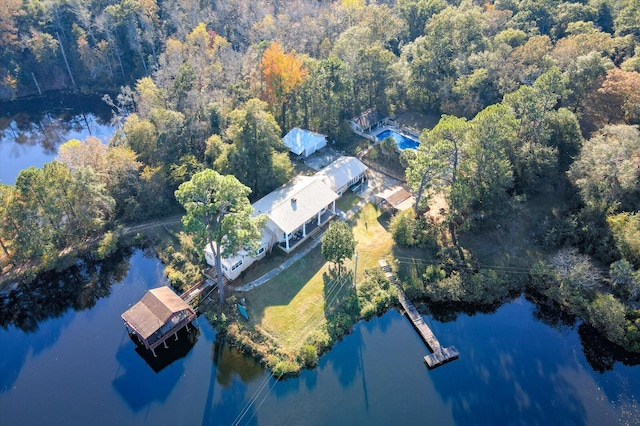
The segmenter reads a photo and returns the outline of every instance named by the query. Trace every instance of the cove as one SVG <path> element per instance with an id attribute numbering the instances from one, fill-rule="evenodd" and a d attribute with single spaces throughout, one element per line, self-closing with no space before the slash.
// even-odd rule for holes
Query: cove
<path id="1" fill-rule="evenodd" d="M 54 160 L 59 146 L 71 139 L 84 139 L 89 136 L 96 137 L 106 144 L 113 135 L 115 128 L 111 123 L 112 112 L 109 106 L 98 96 L 85 96 L 73 94 L 54 93 L 32 99 L 0 103 L 0 175 L 0 183 L 13 184 L 20 171 L 31 166 L 40 168 L 46 163 Z"/>
<path id="2" fill-rule="evenodd" d="M 491 313 L 453 315 L 443 323 L 426 314 L 425 319 L 444 344 L 458 347 L 460 359 L 431 371 L 421 361 L 427 350 L 409 322 L 396 309 L 358 325 L 319 360 L 317 369 L 303 371 L 299 377 L 277 382 L 252 359 L 217 341 L 216 331 L 201 316 L 199 332 L 190 340 L 180 337 L 187 350 L 157 371 L 140 355 L 126 333 L 119 314 L 139 300 L 146 290 L 166 283 L 163 266 L 149 251 L 124 251 L 103 263 L 84 262 L 58 276 L 48 276 L 36 286 L 0 296 L 2 311 L 0 335 L 0 419 L 2 424 L 58 425 L 111 424 L 365 424 L 382 425 L 408 423 L 441 425 L 452 424 L 640 424 L 640 369 L 626 361 L 581 332 L 579 327 L 550 322 L 534 305 L 522 297 L 506 304 Z"/>

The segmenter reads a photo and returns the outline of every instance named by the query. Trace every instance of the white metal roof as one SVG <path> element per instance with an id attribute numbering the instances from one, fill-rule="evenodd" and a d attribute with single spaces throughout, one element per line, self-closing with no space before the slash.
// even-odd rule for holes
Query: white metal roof
<path id="1" fill-rule="evenodd" d="M 253 204 L 255 214 L 265 213 L 273 223 L 285 233 L 291 233 L 315 216 L 321 210 L 340 197 L 316 176 L 299 176 L 287 184 L 262 198 Z"/>
<path id="2" fill-rule="evenodd" d="M 326 184 L 330 186 L 332 190 L 337 192 L 346 185 L 353 179 L 361 175 L 369 168 L 355 157 L 346 156 L 342 156 L 316 173 L 316 176 L 320 177 Z"/>
<path id="3" fill-rule="evenodd" d="M 286 146 L 290 148 L 290 151 L 298 155 L 302 154 L 306 151 L 307 147 L 312 147 L 314 151 L 319 147 L 325 146 L 326 140 L 326 136 L 308 130 L 304 130 L 296 127 L 292 129 L 284 136 L 283 141 Z"/>

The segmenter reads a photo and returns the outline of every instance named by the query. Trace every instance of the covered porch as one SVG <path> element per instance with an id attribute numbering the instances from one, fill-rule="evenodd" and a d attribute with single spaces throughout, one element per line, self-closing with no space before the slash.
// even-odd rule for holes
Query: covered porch
<path id="1" fill-rule="evenodd" d="M 313 236 L 328 222 L 336 215 L 335 204 L 334 200 L 331 205 L 319 212 L 313 217 L 308 220 L 295 230 L 292 232 L 284 235 L 284 240 L 276 245 L 285 252 L 289 253 L 294 250 L 305 241 L 309 238 Z"/>

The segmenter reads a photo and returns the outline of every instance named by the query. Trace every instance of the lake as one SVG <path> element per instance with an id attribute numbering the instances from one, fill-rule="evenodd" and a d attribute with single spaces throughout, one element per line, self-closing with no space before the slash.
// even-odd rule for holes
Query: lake
<path id="1" fill-rule="evenodd" d="M 488 314 L 458 315 L 454 321 L 440 322 L 428 315 L 424 317 L 444 345 L 457 346 L 461 358 L 431 371 L 421 361 L 427 350 L 407 319 L 395 310 L 355 326 L 354 330 L 319 360 L 318 368 L 304 371 L 299 377 L 277 382 L 253 360 L 217 341 L 215 332 L 203 317 L 199 319 L 199 332 L 181 336 L 167 365 L 154 365 L 152 356 L 143 357 L 125 331 L 120 314 L 139 300 L 146 290 L 166 283 L 162 265 L 151 253 L 137 250 L 121 253 L 99 264 L 84 263 L 58 276 L 51 275 L 10 295 L 0 296 L 0 372 L 0 415 L 2 424 L 56 425 L 113 424 L 363 424 L 382 425 L 408 423 L 443 425 L 448 424 L 640 424 L 640 369 L 615 360 L 617 355 L 606 348 L 590 347 L 588 351 L 594 359 L 588 360 L 583 345 L 585 336 L 579 327 L 559 325 L 553 327 L 537 318 L 545 318 L 534 305 L 521 297 Z"/>
<path id="2" fill-rule="evenodd" d="M 242 424 L 436 424 L 572 424 L 579 425 L 640 424 L 640 359 L 615 349 L 587 327 L 566 322 L 558 313 L 541 308 L 521 297 L 504 305 L 493 312 L 468 314 L 446 311 L 424 316 L 444 346 L 454 345 L 460 352 L 460 359 L 431 371 L 421 361 L 428 351 L 407 320 L 396 309 L 358 325 L 319 360 L 317 369 L 303 371 L 299 377 L 277 382 L 254 360 L 218 341 L 216 331 L 201 317 L 198 331 L 185 334 L 157 359 L 138 349 L 126 333 L 120 315 L 141 298 L 148 289 L 166 284 L 163 265 L 148 250 L 121 250 L 103 262 L 80 259 L 78 265 L 60 273 L 43 275 L 36 282 L 0 294 L 0 425 L 203 424 L 219 425 Z M 15 112 L 28 106 L 3 107 L 0 119 L 0 180 L 11 184 L 21 169 L 34 165 L 38 167 L 55 157 L 58 146 L 69 138 L 88 137 L 87 122 L 93 136 L 111 137 L 110 110 L 95 97 L 96 109 L 84 114 L 57 99 L 32 101 L 33 114 Z"/>
<path id="3" fill-rule="evenodd" d="M 40 168 L 47 162 L 54 161 L 59 146 L 71 139 L 84 139 L 88 136 L 94 136 L 107 143 L 114 131 L 111 121 L 112 112 L 110 107 L 97 96 L 63 95 L 57 93 L 35 99 L 0 103 L 0 183 L 13 184 L 20 171 L 31 166 Z"/>

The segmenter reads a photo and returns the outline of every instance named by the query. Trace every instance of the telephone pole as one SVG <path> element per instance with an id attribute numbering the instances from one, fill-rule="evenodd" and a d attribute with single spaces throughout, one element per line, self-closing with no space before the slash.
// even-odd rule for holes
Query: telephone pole
<path id="1" fill-rule="evenodd" d="M 356 250 L 354 253 L 354 268 L 353 281 L 353 285 L 355 289 L 356 283 L 357 266 L 358 260 L 358 253 Z"/>

